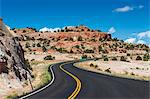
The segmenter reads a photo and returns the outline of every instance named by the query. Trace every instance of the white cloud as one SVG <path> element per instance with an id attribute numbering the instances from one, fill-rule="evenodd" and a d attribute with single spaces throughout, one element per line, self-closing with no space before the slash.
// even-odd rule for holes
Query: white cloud
<path id="1" fill-rule="evenodd" d="M 55 31 L 61 30 L 61 28 L 49 28 L 46 27 L 42 28 L 38 31 L 43 32 L 52 32 L 53 33 Z"/>
<path id="2" fill-rule="evenodd" d="M 145 6 L 142 5 L 139 5 L 138 8 L 141 9 Z"/>
<path id="3" fill-rule="evenodd" d="M 139 38 L 140 39 L 144 37 L 150 38 L 150 29 L 149 31 L 145 31 L 145 32 L 138 33 L 138 35 L 137 35 Z"/>
<path id="4" fill-rule="evenodd" d="M 136 38 L 130 38 L 126 40 L 125 41 L 125 42 L 130 43 L 135 43 L 136 42 Z"/>
<path id="5" fill-rule="evenodd" d="M 138 5 L 140 6 L 133 6 L 135 7 L 131 6 L 126 6 L 119 8 L 114 9 L 113 11 L 116 12 L 127 12 L 132 11 L 136 9 L 141 9 L 145 6 L 141 5 Z"/>
<path id="6" fill-rule="evenodd" d="M 50 31 L 50 29 L 46 27 L 42 28 L 38 31 L 43 32 Z"/>
<path id="7" fill-rule="evenodd" d="M 67 27 L 68 28 L 72 28 L 76 26 L 65 26 L 61 29 L 65 29 Z"/>
<path id="8" fill-rule="evenodd" d="M 117 12 L 126 12 L 134 10 L 134 8 L 129 6 L 123 6 L 125 7 L 115 9 L 114 11 Z"/>
<path id="9" fill-rule="evenodd" d="M 147 43 L 143 40 L 139 40 L 138 39 L 137 44 L 145 44 Z"/>
<path id="10" fill-rule="evenodd" d="M 111 34 L 116 32 L 116 29 L 113 27 L 112 27 L 108 30 L 108 34 Z"/>

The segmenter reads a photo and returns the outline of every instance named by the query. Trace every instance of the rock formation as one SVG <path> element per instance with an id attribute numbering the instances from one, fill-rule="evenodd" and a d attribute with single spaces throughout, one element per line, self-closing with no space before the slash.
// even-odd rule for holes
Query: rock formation
<path id="1" fill-rule="evenodd" d="M 20 44 L 16 39 L 13 34 L 9 29 L 2 21 L 2 19 L 0 19 L 0 74 L 4 73 L 8 73 L 6 74 L 10 75 L 10 73 L 13 78 L 18 78 L 20 81 L 25 80 L 30 76 L 29 70 L 28 69 L 25 64 L 25 62 L 24 53 L 22 48 Z"/>

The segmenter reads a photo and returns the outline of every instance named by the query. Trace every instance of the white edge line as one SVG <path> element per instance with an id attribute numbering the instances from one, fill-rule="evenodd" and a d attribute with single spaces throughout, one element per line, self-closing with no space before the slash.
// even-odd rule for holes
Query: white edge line
<path id="1" fill-rule="evenodd" d="M 43 87 L 38 90 L 35 91 L 20 98 L 18 99 L 24 99 L 39 92 L 47 88 L 48 87 L 54 82 L 55 78 L 54 73 L 52 69 L 52 67 L 55 65 L 51 65 L 53 66 L 50 66 L 50 68 L 52 75 L 52 79 L 50 83 Z"/>

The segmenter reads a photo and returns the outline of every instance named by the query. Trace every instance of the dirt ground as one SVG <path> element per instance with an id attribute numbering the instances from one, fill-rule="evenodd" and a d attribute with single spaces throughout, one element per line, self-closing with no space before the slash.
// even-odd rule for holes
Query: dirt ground
<path id="1" fill-rule="evenodd" d="M 124 77 L 136 79 L 145 80 L 150 80 L 150 60 L 149 62 L 147 61 L 134 61 L 130 62 L 116 61 L 103 61 L 99 60 L 97 61 L 93 61 L 83 62 L 76 64 L 77 67 L 91 71 L 97 72 L 99 73 L 103 73 L 111 75 Z"/>

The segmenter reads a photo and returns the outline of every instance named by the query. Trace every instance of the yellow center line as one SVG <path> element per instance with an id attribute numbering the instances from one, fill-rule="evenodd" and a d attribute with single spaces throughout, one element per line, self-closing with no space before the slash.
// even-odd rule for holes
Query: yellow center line
<path id="1" fill-rule="evenodd" d="M 73 94 L 72 92 L 71 95 L 67 98 L 70 99 L 74 99 L 79 93 L 81 89 L 81 81 L 78 79 L 80 78 L 78 78 L 69 72 L 67 71 L 63 68 L 61 67 L 66 64 L 70 63 L 72 62 L 67 62 L 69 63 L 65 63 L 60 65 L 60 69 L 62 70 L 70 76 L 76 81 L 76 87 L 74 91 L 73 90 Z"/>

